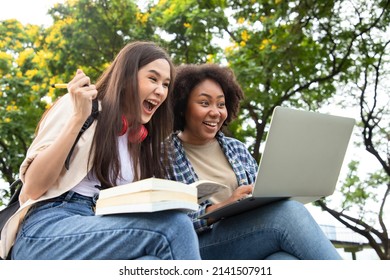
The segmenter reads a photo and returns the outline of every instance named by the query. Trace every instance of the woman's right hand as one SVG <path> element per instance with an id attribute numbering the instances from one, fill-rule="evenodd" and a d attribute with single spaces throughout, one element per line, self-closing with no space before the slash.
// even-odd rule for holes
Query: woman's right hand
<path id="1" fill-rule="evenodd" d="M 87 119 L 91 112 L 92 106 L 92 100 L 96 98 L 97 94 L 96 86 L 90 83 L 90 78 L 80 69 L 78 69 L 73 79 L 69 82 L 67 87 L 68 91 L 71 96 L 73 103 L 74 117 L 83 123 Z"/>
<path id="2" fill-rule="evenodd" d="M 232 194 L 226 201 L 222 202 L 223 204 L 224 205 L 220 205 L 218 208 L 227 204 L 229 204 L 238 200 L 246 198 L 248 195 L 252 194 L 253 189 L 253 185 L 243 185 L 234 190 Z"/>
<path id="3" fill-rule="evenodd" d="M 226 200 L 220 203 L 214 204 L 206 208 L 206 213 L 212 211 L 239 200 L 242 199 L 246 198 L 248 195 L 252 194 L 253 189 L 253 185 L 242 185 L 235 189 L 230 197 Z M 208 218 L 208 223 L 209 225 L 217 221 L 214 219 Z"/>

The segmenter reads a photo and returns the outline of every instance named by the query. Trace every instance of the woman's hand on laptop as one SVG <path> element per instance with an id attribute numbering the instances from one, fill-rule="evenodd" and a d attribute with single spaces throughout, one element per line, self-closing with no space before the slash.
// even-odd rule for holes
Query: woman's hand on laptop
<path id="1" fill-rule="evenodd" d="M 253 190 L 253 185 L 242 185 L 244 186 L 240 186 L 236 189 L 234 191 L 230 198 L 228 199 L 226 204 L 227 204 L 244 199 L 251 195 Z"/>
<path id="2" fill-rule="evenodd" d="M 206 208 L 206 213 L 217 209 L 227 205 L 246 198 L 252 194 L 253 189 L 253 185 L 242 185 L 235 189 L 230 197 L 226 200 L 220 203 L 214 204 Z M 208 223 L 209 225 L 215 222 L 217 220 L 209 219 L 208 218 Z"/>

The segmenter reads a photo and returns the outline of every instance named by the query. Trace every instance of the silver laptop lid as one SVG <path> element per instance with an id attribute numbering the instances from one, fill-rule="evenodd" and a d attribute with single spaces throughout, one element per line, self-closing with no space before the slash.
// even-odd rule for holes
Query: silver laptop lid
<path id="1" fill-rule="evenodd" d="M 272 117 L 270 129 L 267 136 L 265 147 L 259 166 L 259 172 L 256 179 L 254 193 L 254 197 L 282 196 L 295 197 L 303 203 L 313 201 L 313 197 L 324 197 L 334 192 L 355 122 L 355 119 L 281 107 L 276 107 Z"/>

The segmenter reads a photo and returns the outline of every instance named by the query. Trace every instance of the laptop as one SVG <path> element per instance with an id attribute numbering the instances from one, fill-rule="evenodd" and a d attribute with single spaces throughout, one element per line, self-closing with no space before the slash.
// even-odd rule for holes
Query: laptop
<path id="1" fill-rule="evenodd" d="M 220 219 L 246 211 L 277 201 L 285 199 L 293 199 L 305 204 L 333 194 L 350 140 L 356 119 L 282 107 L 275 107 L 272 117 L 263 153 L 260 161 L 252 195 L 203 215 L 199 218 L 209 218 Z"/>

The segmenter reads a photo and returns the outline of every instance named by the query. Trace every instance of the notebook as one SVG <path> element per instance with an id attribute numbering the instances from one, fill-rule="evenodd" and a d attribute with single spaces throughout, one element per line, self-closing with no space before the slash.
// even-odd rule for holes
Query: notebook
<path id="1" fill-rule="evenodd" d="M 203 215 L 199 218 L 211 218 L 220 219 L 259 207 L 277 201 L 285 199 L 294 199 L 305 204 L 333 194 L 336 186 L 355 123 L 355 119 L 350 118 L 282 107 L 275 107 L 272 117 L 263 153 L 260 161 L 252 195 Z"/>

